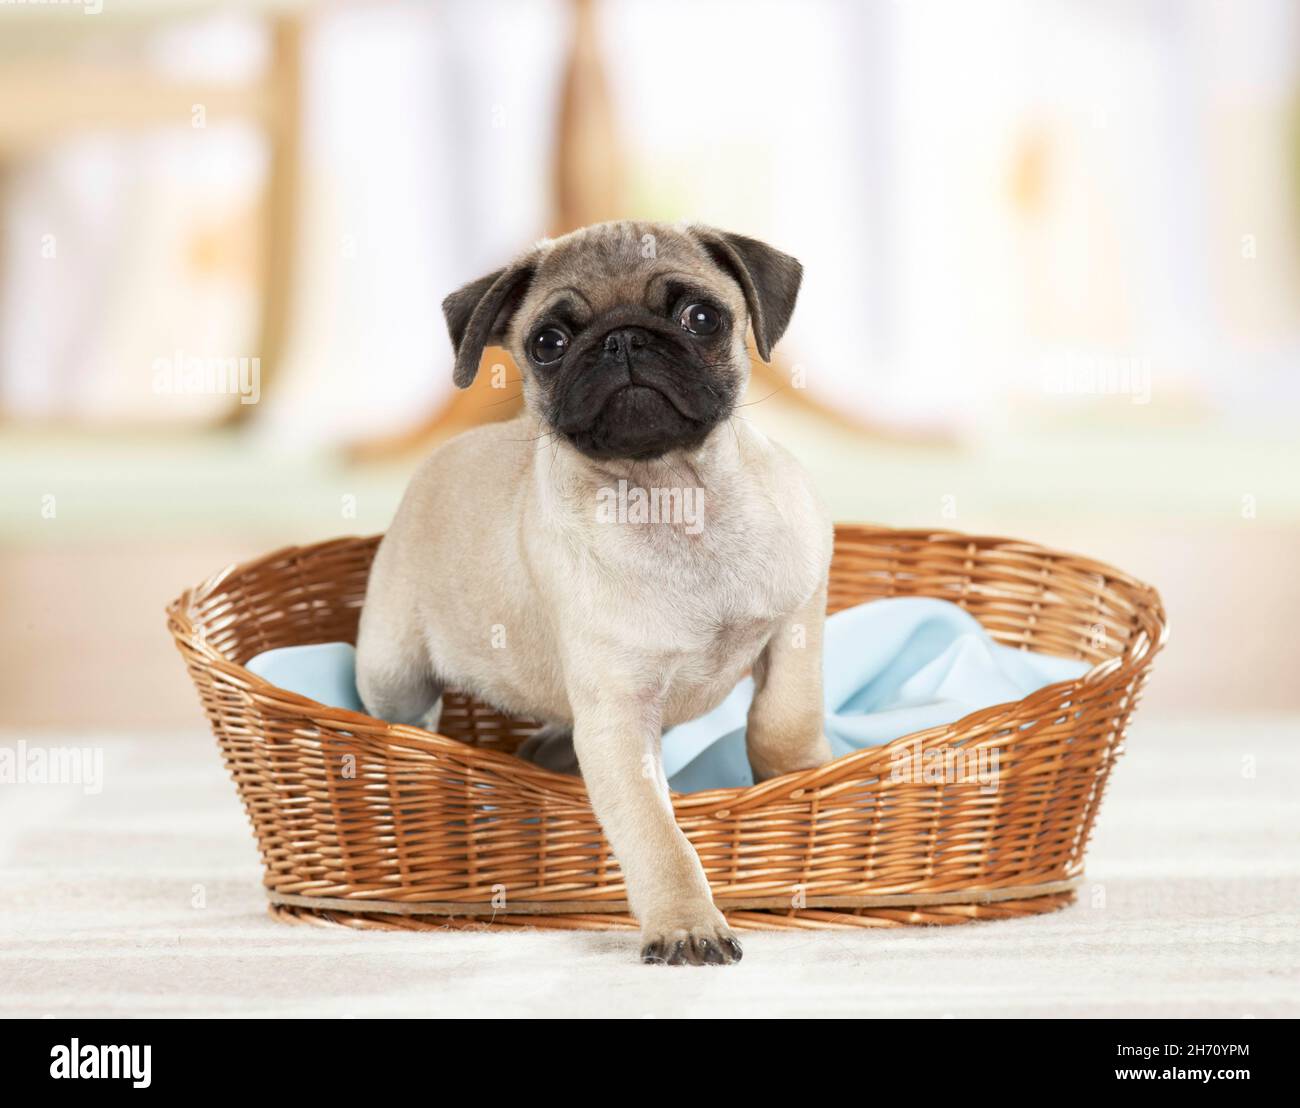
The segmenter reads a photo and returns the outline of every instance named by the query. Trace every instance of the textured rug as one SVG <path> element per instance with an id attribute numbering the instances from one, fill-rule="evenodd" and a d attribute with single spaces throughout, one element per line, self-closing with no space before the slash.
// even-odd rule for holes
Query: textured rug
<path id="1" fill-rule="evenodd" d="M 671 969 L 637 964 L 634 937 L 625 933 L 502 932 L 364 933 L 277 923 L 266 914 L 251 833 L 209 736 L 196 732 L 164 736 L 4 734 L 0 744 L 78 745 L 102 750 L 102 786 L 0 783 L 0 1016 L 579 1016 L 655 1018 L 709 1016 L 1051 1017 L 1156 1016 L 1273 1017 L 1300 1013 L 1300 719 L 1145 721 L 1140 715 L 1103 805 L 1078 903 L 1058 913 L 1015 921 L 846 933 L 747 934 L 744 961 L 734 968 Z"/>

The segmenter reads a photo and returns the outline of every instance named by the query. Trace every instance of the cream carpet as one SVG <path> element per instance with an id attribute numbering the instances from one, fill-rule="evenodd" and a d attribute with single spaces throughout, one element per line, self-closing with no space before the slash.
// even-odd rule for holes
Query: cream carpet
<path id="1" fill-rule="evenodd" d="M 265 914 L 251 834 L 209 736 L 195 732 L 166 737 L 6 734 L 1 741 L 102 746 L 105 787 L 93 796 L 72 785 L 0 784 L 0 1016 L 582 1016 L 655 1018 L 705 1016 L 1047 1017 L 1168 1016 L 1273 1017 L 1300 1013 L 1300 719 L 1144 721 L 1140 711 L 1129 751 L 1117 767 L 1089 856 L 1088 877 L 1078 904 L 1062 912 L 1019 921 L 846 933 L 746 935 L 744 962 L 733 968 L 673 969 L 638 965 L 632 935 L 612 933 L 358 933 L 276 923 Z"/>

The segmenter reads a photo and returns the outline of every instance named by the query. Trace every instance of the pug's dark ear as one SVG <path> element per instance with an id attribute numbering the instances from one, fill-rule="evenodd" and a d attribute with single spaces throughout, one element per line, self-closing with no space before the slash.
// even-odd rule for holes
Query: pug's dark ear
<path id="1" fill-rule="evenodd" d="M 796 259 L 758 240 L 709 228 L 695 228 L 696 235 L 715 262 L 735 279 L 743 291 L 751 321 L 757 351 L 764 361 L 771 361 L 771 350 L 786 330 L 794 309 L 802 278 L 802 266 Z"/>
<path id="2" fill-rule="evenodd" d="M 458 388 L 467 388 L 475 379 L 484 348 L 502 339 L 511 318 L 526 292 L 534 271 L 531 262 L 523 261 L 493 272 L 468 284 L 444 299 L 442 308 L 455 354 L 454 383 Z"/>

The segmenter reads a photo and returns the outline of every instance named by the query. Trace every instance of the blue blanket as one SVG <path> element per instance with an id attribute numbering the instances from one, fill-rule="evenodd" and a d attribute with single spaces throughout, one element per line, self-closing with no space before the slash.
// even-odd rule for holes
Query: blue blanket
<path id="1" fill-rule="evenodd" d="M 1089 668 L 1086 662 L 1024 651 L 996 643 L 974 618 L 955 604 L 930 598 L 894 598 L 875 601 L 836 613 L 827 619 L 824 643 L 825 730 L 836 756 L 956 720 L 979 709 L 1019 699 L 1047 685 L 1081 676 Z M 671 787 L 680 793 L 753 784 L 744 746 L 745 718 L 754 688 L 746 677 L 711 713 L 667 731 L 663 738 L 664 767 Z M 329 643 L 270 650 L 250 660 L 246 668 L 275 685 L 333 707 L 364 711 L 355 687 L 355 652 L 349 644 Z"/>

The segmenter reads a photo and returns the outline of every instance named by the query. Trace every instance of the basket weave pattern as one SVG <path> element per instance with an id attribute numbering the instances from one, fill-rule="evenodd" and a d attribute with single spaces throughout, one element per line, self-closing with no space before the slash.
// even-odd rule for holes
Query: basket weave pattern
<path id="1" fill-rule="evenodd" d="M 699 854 L 719 905 L 735 927 L 891 926 L 1013 916 L 1049 910 L 1071 902 L 1104 787 L 1166 624 L 1156 590 L 1098 562 L 1008 540 L 842 524 L 837 530 L 828 604 L 831 612 L 876 598 L 915 595 L 951 600 L 972 613 L 1000 643 L 1092 662 L 1088 674 L 935 728 L 747 788 L 673 796 L 677 820 Z M 289 548 L 223 572 L 172 602 L 167 619 L 254 828 L 274 913 L 284 917 L 368 927 L 470 926 L 630 927 L 622 878 L 578 778 L 555 774 L 512 756 L 535 725 L 507 718 L 469 697 L 447 694 L 438 734 L 322 705 L 272 686 L 242 667 L 249 658 L 271 647 L 354 640 L 376 537 Z M 956 750 L 997 760 L 997 787 L 922 771 Z"/>

